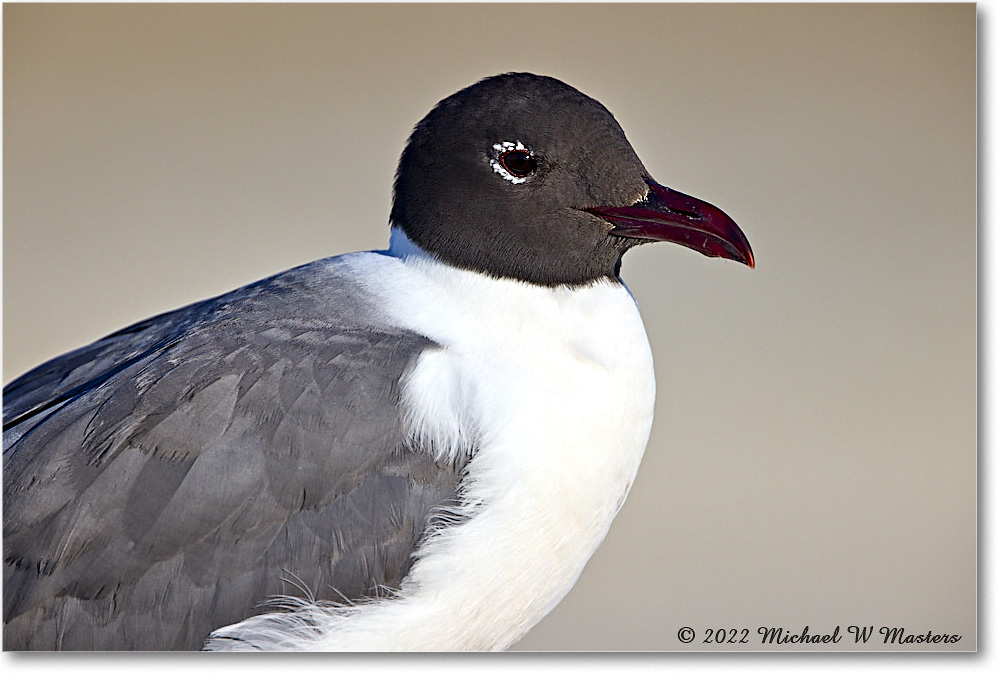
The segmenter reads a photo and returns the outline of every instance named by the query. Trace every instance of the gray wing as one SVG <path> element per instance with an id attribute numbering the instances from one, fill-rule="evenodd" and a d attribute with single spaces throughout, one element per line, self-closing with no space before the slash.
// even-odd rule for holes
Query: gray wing
<path id="1" fill-rule="evenodd" d="M 261 604 L 279 593 L 339 601 L 377 595 L 382 587 L 397 587 L 412 563 L 411 557 L 435 508 L 453 504 L 462 467 L 436 463 L 429 454 L 408 448 L 397 410 L 400 379 L 422 351 L 436 346 L 420 335 L 380 325 L 363 292 L 340 274 L 334 261 L 320 261 L 209 301 L 151 319 L 39 367 L 5 388 L 4 515 L 4 649 L 198 649 L 211 631 L 269 609 Z"/>

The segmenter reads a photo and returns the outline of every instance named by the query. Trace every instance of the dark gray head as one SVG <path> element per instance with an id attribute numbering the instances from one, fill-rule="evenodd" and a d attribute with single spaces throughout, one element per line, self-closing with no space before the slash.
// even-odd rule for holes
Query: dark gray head
<path id="1" fill-rule="evenodd" d="M 556 79 L 525 73 L 514 73 L 489 77 L 441 101 L 416 127 L 402 155 L 397 174 L 391 221 L 420 247 L 453 265 L 545 285 L 580 284 L 602 277 L 617 278 L 623 253 L 637 244 L 657 240 L 675 241 L 709 254 L 730 257 L 752 265 L 750 249 L 738 227 L 716 208 L 662 187 L 653 182 L 611 113 L 600 103 Z M 726 222 L 711 222 L 719 213 Z"/>

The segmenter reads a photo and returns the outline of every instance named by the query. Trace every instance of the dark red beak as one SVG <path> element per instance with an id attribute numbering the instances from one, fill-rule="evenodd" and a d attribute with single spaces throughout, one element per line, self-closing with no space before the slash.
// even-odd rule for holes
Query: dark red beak
<path id="1" fill-rule="evenodd" d="M 623 237 L 673 242 L 697 251 L 707 256 L 729 258 L 754 268 L 754 258 L 749 242 L 734 221 L 721 210 L 708 203 L 662 186 L 647 178 L 650 190 L 643 201 L 624 207 L 594 207 L 585 210 L 613 224 L 612 234 Z"/>

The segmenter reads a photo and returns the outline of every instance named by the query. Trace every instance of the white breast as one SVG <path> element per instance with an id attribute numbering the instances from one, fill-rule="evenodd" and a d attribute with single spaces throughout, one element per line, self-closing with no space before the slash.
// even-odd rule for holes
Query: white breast
<path id="1" fill-rule="evenodd" d="M 463 505 L 455 515 L 468 517 L 461 524 L 444 527 L 426 541 L 396 598 L 334 611 L 309 609 L 308 621 L 322 625 L 308 631 L 309 641 L 297 646 L 308 649 L 395 650 L 504 649 L 521 637 L 564 597 L 605 535 L 635 476 L 650 431 L 655 387 L 651 353 L 635 302 L 622 284 L 606 281 L 575 289 L 542 287 L 457 269 L 436 262 L 394 231 L 391 251 L 396 257 L 362 253 L 344 259 L 383 301 L 392 321 L 420 332 L 444 347 L 423 355 L 401 389 L 413 438 L 443 457 L 476 449 L 468 466 Z"/>

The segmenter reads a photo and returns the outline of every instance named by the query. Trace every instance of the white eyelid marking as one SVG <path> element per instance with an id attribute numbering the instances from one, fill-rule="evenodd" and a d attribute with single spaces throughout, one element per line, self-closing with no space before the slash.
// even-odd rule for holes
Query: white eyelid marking
<path id="1" fill-rule="evenodd" d="M 527 176 L 523 177 L 515 176 L 506 170 L 500 162 L 498 158 L 506 152 L 514 150 L 523 150 L 534 156 L 533 152 L 519 141 L 513 142 L 507 140 L 502 142 L 493 144 L 492 148 L 496 153 L 495 157 L 490 159 L 490 164 L 494 171 L 506 180 L 517 185 L 523 183 L 527 180 Z"/>

